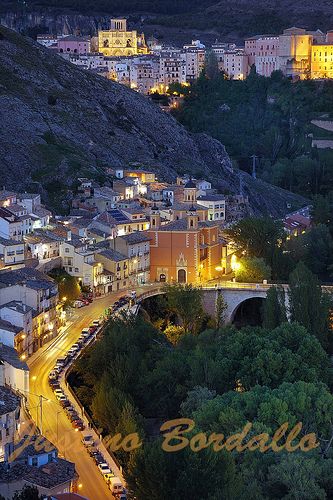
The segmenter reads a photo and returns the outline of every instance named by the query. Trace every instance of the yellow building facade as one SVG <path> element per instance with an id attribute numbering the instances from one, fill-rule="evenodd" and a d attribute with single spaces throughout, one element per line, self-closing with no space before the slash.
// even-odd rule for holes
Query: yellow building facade
<path id="1" fill-rule="evenodd" d="M 133 56 L 139 54 L 148 54 L 148 48 L 145 42 L 144 34 L 138 34 L 136 30 L 130 31 L 127 30 L 127 23 L 126 19 L 111 19 L 111 30 L 98 31 L 98 51 L 105 56 Z"/>
<path id="2" fill-rule="evenodd" d="M 326 78 L 333 78 L 333 44 L 323 44 L 319 45 L 312 45 L 311 64 L 311 79 Z"/>

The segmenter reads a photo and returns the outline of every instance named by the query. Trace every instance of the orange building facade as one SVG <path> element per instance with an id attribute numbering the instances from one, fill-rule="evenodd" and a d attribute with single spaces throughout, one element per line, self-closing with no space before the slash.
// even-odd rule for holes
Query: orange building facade
<path id="1" fill-rule="evenodd" d="M 174 283 L 195 283 L 199 284 L 218 277 L 221 272 L 222 252 L 223 244 L 219 237 L 219 227 L 213 222 L 199 221 L 195 208 L 191 206 L 186 217 L 161 226 L 161 218 L 158 210 L 152 211 L 150 218 L 150 228 L 148 233 L 151 238 L 150 247 L 150 281 Z"/>

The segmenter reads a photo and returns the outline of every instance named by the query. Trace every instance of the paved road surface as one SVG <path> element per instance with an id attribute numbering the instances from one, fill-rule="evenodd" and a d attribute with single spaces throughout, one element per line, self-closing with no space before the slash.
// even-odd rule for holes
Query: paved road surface
<path id="1" fill-rule="evenodd" d="M 63 356 L 80 335 L 82 328 L 86 327 L 95 319 L 124 292 L 120 292 L 96 300 L 89 306 L 76 310 L 72 319 L 73 323 L 70 327 L 41 351 L 37 352 L 28 362 L 30 370 L 30 394 L 28 398 L 31 414 L 36 424 L 40 426 L 40 410 L 36 408 L 39 403 L 39 394 L 50 400 L 43 403 L 42 433 L 58 447 L 60 455 L 75 463 L 77 471 L 80 477 L 79 484 L 81 485 L 80 493 L 92 500 L 103 500 L 112 499 L 113 497 L 101 475 L 98 471 L 93 459 L 89 456 L 81 442 L 81 433 L 74 430 L 61 407 L 56 401 L 52 390 L 48 384 L 48 374 L 53 367 L 57 358 Z"/>

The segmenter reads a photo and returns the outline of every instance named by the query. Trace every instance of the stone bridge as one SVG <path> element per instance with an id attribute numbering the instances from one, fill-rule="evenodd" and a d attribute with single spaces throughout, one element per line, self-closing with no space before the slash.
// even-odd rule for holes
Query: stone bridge
<path id="1" fill-rule="evenodd" d="M 222 293 L 225 301 L 227 303 L 228 307 L 225 313 L 225 323 L 229 323 L 233 322 L 236 313 L 241 304 L 248 300 L 257 298 L 264 299 L 266 298 L 267 292 L 271 287 L 276 286 L 283 287 L 285 291 L 288 292 L 288 285 L 284 284 L 280 285 L 258 283 L 260 284 L 246 283 L 223 282 L 217 286 L 210 286 L 202 287 L 203 295 L 203 303 L 205 311 L 211 316 L 215 317 L 216 313 L 216 301 L 219 293 Z M 157 287 L 152 284 L 152 289 L 138 296 L 138 301 L 139 305 L 145 298 L 165 293 L 162 285 Z M 333 294 L 333 286 L 323 286 L 322 290 Z M 286 292 L 286 307 L 288 305 L 288 296 Z"/>
<path id="2" fill-rule="evenodd" d="M 239 306 L 247 300 L 257 298 L 265 299 L 269 288 L 275 285 L 267 284 L 237 283 L 230 282 L 224 282 L 217 286 L 213 286 L 201 287 L 203 292 L 203 302 L 204 310 L 211 316 L 215 317 L 216 311 L 216 302 L 219 293 L 222 293 L 228 307 L 225 313 L 225 322 L 228 323 L 232 322 Z M 159 286 L 161 287 L 154 288 L 138 296 L 138 303 L 140 303 L 147 298 L 164 293 L 164 286 Z M 279 285 L 285 288 L 287 288 L 287 285 Z"/>

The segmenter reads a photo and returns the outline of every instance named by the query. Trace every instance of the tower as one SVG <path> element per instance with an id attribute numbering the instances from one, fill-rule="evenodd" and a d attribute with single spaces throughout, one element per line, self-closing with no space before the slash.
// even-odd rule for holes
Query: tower
<path id="1" fill-rule="evenodd" d="M 159 228 L 161 224 L 161 218 L 159 210 L 156 204 L 156 202 L 151 209 L 150 218 L 150 229 L 154 230 L 159 229 Z"/>
<path id="2" fill-rule="evenodd" d="M 126 19 L 111 19 L 111 30 L 118 31 L 126 31 L 127 29 L 127 23 Z"/>
<path id="3" fill-rule="evenodd" d="M 190 180 L 185 184 L 184 189 L 184 202 L 191 202 L 192 204 L 196 202 L 196 196 L 197 190 L 196 185 L 193 181 L 191 177 Z"/>
<path id="4" fill-rule="evenodd" d="M 198 229 L 198 217 L 196 212 L 196 208 L 192 205 L 187 212 L 187 228 L 190 229 Z"/>

